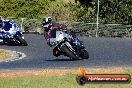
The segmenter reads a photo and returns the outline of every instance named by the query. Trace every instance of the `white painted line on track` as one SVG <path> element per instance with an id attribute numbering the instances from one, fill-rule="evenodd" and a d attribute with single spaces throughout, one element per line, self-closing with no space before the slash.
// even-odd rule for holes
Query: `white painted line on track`
<path id="1" fill-rule="evenodd" d="M 11 53 L 11 57 L 6 59 L 7 60 L 1 60 L 0 62 L 11 62 L 15 61 L 20 60 L 26 57 L 26 54 L 25 54 L 21 52 L 13 51 L 9 50 L 5 50 L 10 53 Z"/>

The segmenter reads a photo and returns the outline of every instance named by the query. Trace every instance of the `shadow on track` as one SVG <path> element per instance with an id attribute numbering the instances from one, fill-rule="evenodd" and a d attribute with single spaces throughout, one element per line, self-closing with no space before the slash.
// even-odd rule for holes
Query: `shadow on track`
<path id="1" fill-rule="evenodd" d="M 10 44 L 4 43 L 0 43 L 0 46 L 23 46 L 25 45 L 15 44 Z"/>
<path id="2" fill-rule="evenodd" d="M 52 59 L 50 60 L 44 60 L 47 61 L 77 61 L 82 59 L 75 59 L 77 60 L 73 59 Z"/>

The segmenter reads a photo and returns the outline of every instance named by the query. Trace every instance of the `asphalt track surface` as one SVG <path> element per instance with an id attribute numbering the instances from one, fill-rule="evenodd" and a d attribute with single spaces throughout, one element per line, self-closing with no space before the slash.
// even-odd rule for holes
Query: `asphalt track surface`
<path id="1" fill-rule="evenodd" d="M 45 40 L 42 35 L 30 34 L 25 34 L 25 39 L 28 43 L 28 46 L 16 46 L 0 45 L 0 48 L 5 49 L 22 52 L 26 54 L 28 56 L 20 60 L 14 61 L 4 62 L 0 62 L 0 69 L 22 69 L 47 68 L 67 68 L 83 66 L 90 67 L 102 67 L 125 66 L 132 66 L 132 39 L 124 38 L 94 38 L 84 37 L 80 37 L 81 40 L 84 41 L 84 45 L 86 46 L 86 50 L 89 52 L 90 56 L 90 59 L 71 61 L 68 57 L 62 56 L 58 57 L 54 57 L 52 54 L 52 48 L 51 48 L 47 45 Z"/>

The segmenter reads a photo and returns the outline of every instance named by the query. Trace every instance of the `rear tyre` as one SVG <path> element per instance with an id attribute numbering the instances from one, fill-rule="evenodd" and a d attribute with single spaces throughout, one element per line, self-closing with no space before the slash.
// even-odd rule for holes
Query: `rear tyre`
<path id="1" fill-rule="evenodd" d="M 68 46 L 65 44 L 61 47 L 61 48 L 64 53 L 69 57 L 75 60 L 79 59 L 79 57 L 75 54 L 74 53 L 74 52 L 70 50 Z"/>

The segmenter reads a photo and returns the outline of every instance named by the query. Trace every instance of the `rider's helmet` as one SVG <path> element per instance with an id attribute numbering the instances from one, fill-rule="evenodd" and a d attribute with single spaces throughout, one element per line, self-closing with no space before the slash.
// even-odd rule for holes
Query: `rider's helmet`
<path id="1" fill-rule="evenodd" d="M 42 24 L 45 31 L 46 31 L 47 33 L 50 28 L 52 24 L 52 18 L 50 17 L 45 17 L 47 18 L 43 18 Z"/>
<path id="2" fill-rule="evenodd" d="M 5 31 L 9 31 L 10 29 L 11 28 L 12 28 L 13 21 L 9 20 L 10 19 L 6 19 L 4 20 L 4 24 L 3 28 Z"/>

